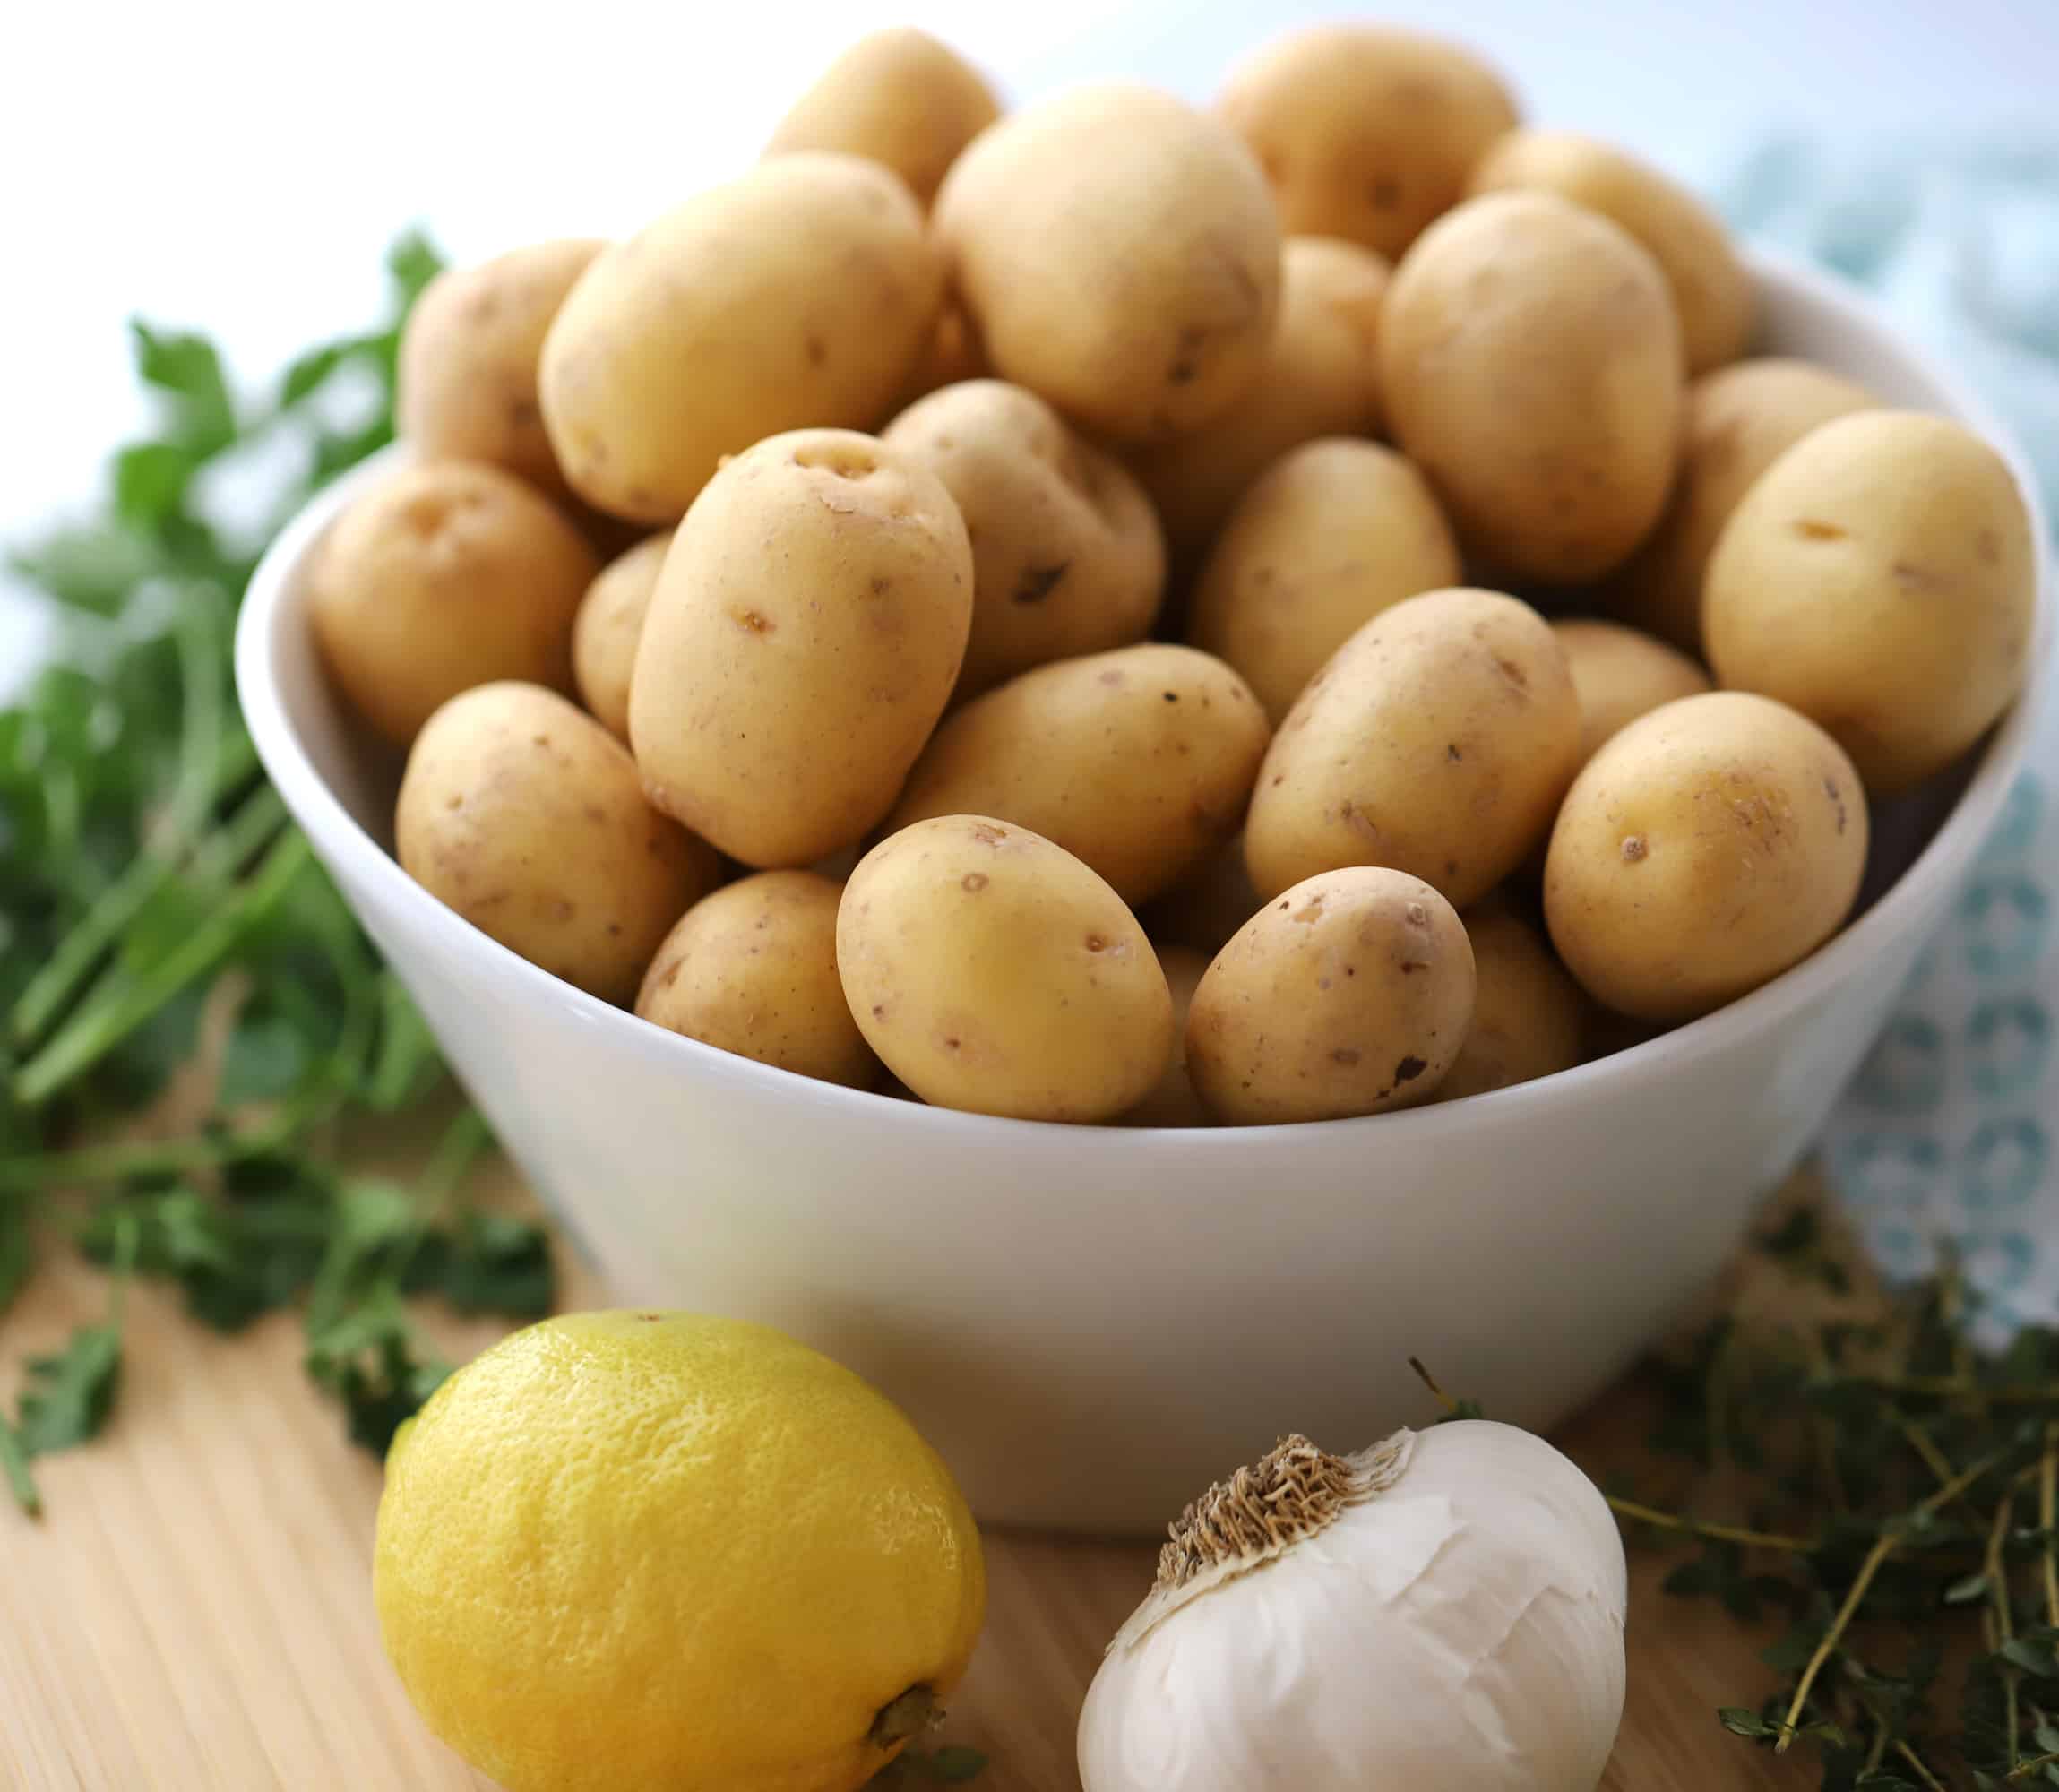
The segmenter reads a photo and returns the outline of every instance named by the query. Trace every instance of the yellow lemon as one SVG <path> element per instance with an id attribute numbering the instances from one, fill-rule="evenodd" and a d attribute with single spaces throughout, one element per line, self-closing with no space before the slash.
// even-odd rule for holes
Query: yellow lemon
<path id="1" fill-rule="evenodd" d="M 890 1760 L 961 1678 L 982 1623 L 985 1587 L 979 1541 L 963 1499 L 942 1462 L 893 1404 L 849 1371 L 770 1328 L 692 1314 L 616 1312 L 555 1318 L 514 1334 L 452 1376 L 394 1443 L 378 1520 L 374 1585 L 385 1645 L 409 1693 L 437 1736 L 513 1792 L 852 1792 Z"/>

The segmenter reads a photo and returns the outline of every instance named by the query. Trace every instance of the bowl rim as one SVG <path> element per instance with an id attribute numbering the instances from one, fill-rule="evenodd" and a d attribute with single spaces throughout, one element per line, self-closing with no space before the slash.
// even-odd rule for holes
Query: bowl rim
<path id="1" fill-rule="evenodd" d="M 2032 643 L 2022 692 L 1990 734 L 1969 783 L 1914 860 L 1864 914 L 1800 962 L 1746 995 L 1668 1031 L 1559 1073 L 1455 1100 L 1343 1119 L 1227 1127 L 1090 1126 L 966 1112 L 819 1081 L 681 1036 L 583 991 L 516 954 L 429 894 L 360 825 L 315 769 L 274 675 L 274 652 L 299 567 L 321 534 L 359 489 L 392 467 L 404 444 L 382 451 L 317 495 L 273 540 L 251 578 L 237 625 L 234 675 L 246 725 L 266 772 L 324 859 L 367 883 L 409 926 L 435 936 L 447 952 L 476 961 L 482 972 L 563 1007 L 568 1019 L 613 1029 L 623 1047 L 767 1095 L 811 1099 L 862 1122 L 894 1117 L 912 1131 L 969 1141 L 995 1129 L 1018 1146 L 1099 1133 L 1114 1152 L 1163 1150 L 1167 1141 L 1212 1151 L 1284 1150 L 1311 1139 L 1428 1142 L 1491 1119 L 1513 1124 L 1541 1103 L 1577 1100 L 1607 1079 L 1618 1090 L 1652 1081 L 1684 1058 L 1709 1055 L 1768 1033 L 1858 973 L 1967 867 L 1989 835 L 2026 757 L 2055 651 L 2053 547 L 2035 474 L 2019 442 L 1986 402 L 1921 344 L 1910 340 L 1865 294 L 1836 276 L 1763 246 L 1745 245 L 1745 256 L 1760 290 L 1784 289 L 1890 346 L 1911 371 L 1943 394 L 1952 413 L 1998 449 L 2014 474 L 2032 521 L 2037 582 Z"/>

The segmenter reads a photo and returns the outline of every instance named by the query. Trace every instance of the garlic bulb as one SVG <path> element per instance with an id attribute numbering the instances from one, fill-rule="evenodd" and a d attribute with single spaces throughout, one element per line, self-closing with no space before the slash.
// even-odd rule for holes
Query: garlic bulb
<path id="1" fill-rule="evenodd" d="M 1564 1456 L 1532 1434 L 1489 1421 L 1462 1420 L 1396 1435 L 1355 1457 L 1331 1456 L 1297 1435 L 1190 1506 L 1172 1528 L 1153 1590 L 1111 1644 L 1081 1710 L 1077 1748 L 1083 1792 L 1593 1792 L 1612 1749 L 1624 1699 L 1625 1560 L 1615 1522 L 1598 1490 Z"/>

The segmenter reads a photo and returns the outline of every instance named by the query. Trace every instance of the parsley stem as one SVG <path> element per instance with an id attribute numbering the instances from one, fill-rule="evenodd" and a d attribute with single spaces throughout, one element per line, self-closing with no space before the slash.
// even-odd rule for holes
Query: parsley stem
<path id="1" fill-rule="evenodd" d="M 2013 1518 L 2014 1495 L 2006 1493 L 1997 1505 L 1986 1547 L 1984 1567 L 1994 1617 L 1998 1647 L 2005 1647 L 2014 1637 L 2011 1595 L 2003 1549 Z M 2006 1750 L 2005 1764 L 2012 1768 L 2017 1763 L 2020 1730 L 2019 1676 L 2014 1668 L 2004 1664 L 1999 1671 L 2005 1702 Z"/>
<path id="2" fill-rule="evenodd" d="M 2043 1575 L 2047 1624 L 2059 1629 L 2059 1420 L 2046 1424 L 2039 1470 L 2039 1519 L 2043 1535 Z"/>
<path id="3" fill-rule="evenodd" d="M 1896 1745 L 1897 1753 L 1904 1758 L 1929 1792 L 1948 1792 L 1948 1788 L 1936 1778 L 1907 1741 L 1899 1741 Z"/>
<path id="4" fill-rule="evenodd" d="M 1896 1408 L 1891 1406 L 1888 1410 L 1891 1419 L 1941 1486 L 1949 1483 L 1952 1477 L 1951 1465 L 1923 1427 Z"/>
<path id="5" fill-rule="evenodd" d="M 2059 1763 L 2059 1751 L 2055 1751 L 2017 1762 L 2004 1776 L 2005 1781 L 2025 1780 L 2042 1769 Z"/>
<path id="6" fill-rule="evenodd" d="M 42 1510 L 40 1496 L 30 1470 L 28 1456 L 13 1427 L 4 1417 L 0 1417 L 0 1473 L 4 1473 L 13 1496 L 22 1512 L 30 1518 L 40 1517 Z"/>
<path id="7" fill-rule="evenodd" d="M 1886 1392 L 1922 1398 L 1971 1398 L 2000 1404 L 2059 1404 L 2059 1383 L 2046 1382 L 2003 1386 L 1979 1386 L 1958 1376 L 1891 1376 L 1852 1372 L 1837 1379 L 1866 1385 Z"/>
<path id="8" fill-rule="evenodd" d="M 1805 1555 L 1814 1553 L 1820 1546 L 1816 1542 L 1795 1537 L 1709 1522 L 1670 1513 L 1614 1495 L 1607 1495 L 1607 1503 L 1619 1516 L 1666 1529 L 1713 1540 L 1734 1543 L 1741 1546 Z"/>

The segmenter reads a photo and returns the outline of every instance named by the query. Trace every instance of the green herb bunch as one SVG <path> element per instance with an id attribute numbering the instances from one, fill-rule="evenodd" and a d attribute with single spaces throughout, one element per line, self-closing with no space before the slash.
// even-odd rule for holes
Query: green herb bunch
<path id="1" fill-rule="evenodd" d="M 259 403 L 238 395 L 206 338 L 134 325 L 134 366 L 159 413 L 156 433 L 116 455 L 104 513 L 13 558 L 53 625 L 50 660 L 0 717 L 0 1316 L 35 1271 L 39 1249 L 67 1235 L 113 1273 L 108 1316 L 30 1367 L 14 1417 L 0 1413 L 0 1469 L 24 1509 L 38 1510 L 29 1459 L 90 1438 L 108 1422 L 119 1381 L 124 1286 L 135 1273 L 172 1279 L 195 1319 L 228 1331 L 290 1304 L 305 1308 L 309 1374 L 344 1401 L 353 1438 L 379 1450 L 446 1372 L 411 1327 L 406 1299 L 434 1291 L 461 1309 L 530 1316 L 548 1311 L 553 1290 L 547 1240 L 532 1224 L 452 1207 L 463 1171 L 488 1137 L 475 1114 L 461 1111 L 418 1187 L 348 1176 L 323 1147 L 340 1120 L 410 1107 L 443 1081 L 433 1041 L 265 783 L 237 710 L 229 667 L 235 615 L 263 546 L 317 488 L 392 439 L 395 365 L 405 314 L 442 263 L 425 240 L 408 236 L 389 254 L 392 305 L 380 328 L 305 353 Z M 220 1081 L 204 1118 L 168 1138 L 136 1126 L 200 1047 L 204 1024 L 222 1027 Z"/>

